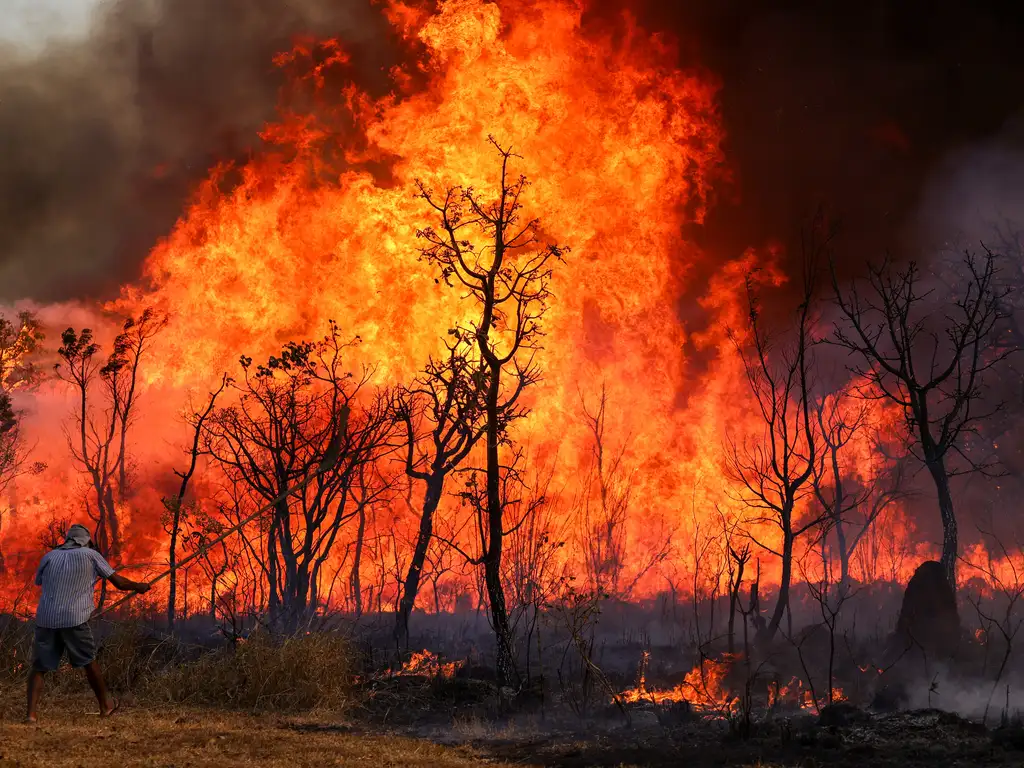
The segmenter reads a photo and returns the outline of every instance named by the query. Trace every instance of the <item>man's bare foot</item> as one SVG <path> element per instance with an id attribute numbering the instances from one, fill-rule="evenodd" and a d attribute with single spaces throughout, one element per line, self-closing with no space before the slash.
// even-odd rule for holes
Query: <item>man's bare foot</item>
<path id="1" fill-rule="evenodd" d="M 105 710 L 101 710 L 101 717 L 109 717 L 115 714 L 119 709 L 120 705 L 120 701 L 115 699 L 108 706 Z"/>
<path id="2" fill-rule="evenodd" d="M 33 714 L 31 715 L 27 715 L 24 721 L 24 724 L 29 725 L 37 725 L 37 716 Z"/>

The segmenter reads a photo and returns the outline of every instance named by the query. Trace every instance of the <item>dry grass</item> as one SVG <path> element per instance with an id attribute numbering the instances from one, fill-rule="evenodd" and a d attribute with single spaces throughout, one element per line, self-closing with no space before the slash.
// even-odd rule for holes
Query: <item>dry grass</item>
<path id="1" fill-rule="evenodd" d="M 205 766 L 252 765 L 287 768 L 302 766 L 412 766 L 458 768 L 495 764 L 465 749 L 452 749 L 401 737 L 361 735 L 347 731 L 343 725 L 267 715 L 258 716 L 186 707 L 129 708 L 106 720 L 98 717 L 95 702 L 86 696 L 44 697 L 39 726 L 21 725 L 21 697 L 10 689 L 4 691 L 0 713 L 0 766 L 45 766 L 49 768 L 110 768 L 114 766 Z"/>
<path id="2" fill-rule="evenodd" d="M 170 702 L 259 711 L 296 711 L 325 710 L 339 712 L 351 704 L 353 668 L 351 646 L 343 637 L 327 633 L 302 635 L 278 641 L 258 633 L 237 646 L 203 654 L 197 661 L 169 666 L 150 678 L 144 688 L 147 698 Z"/>
<path id="3" fill-rule="evenodd" d="M 255 712 L 345 711 L 353 702 L 354 655 L 350 643 L 340 635 L 322 632 L 279 639 L 255 632 L 246 642 L 212 651 L 191 652 L 192 660 L 186 660 L 188 651 L 174 641 L 148 634 L 139 622 L 119 622 L 104 639 L 98 659 L 110 690 L 156 704 L 208 705 L 217 709 L 242 709 Z M 23 625 L 6 633 L 0 627 L 0 686 L 21 686 L 24 681 L 31 657 L 31 627 Z M 58 672 L 47 676 L 46 687 L 55 694 L 77 695 L 87 691 L 83 676 L 64 665 Z"/>

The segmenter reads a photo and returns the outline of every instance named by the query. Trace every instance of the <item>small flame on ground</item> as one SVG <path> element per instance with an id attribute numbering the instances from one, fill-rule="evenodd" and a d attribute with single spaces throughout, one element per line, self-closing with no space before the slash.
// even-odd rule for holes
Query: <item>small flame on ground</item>
<path id="1" fill-rule="evenodd" d="M 451 662 L 442 662 L 436 653 L 426 650 L 414 652 L 398 671 L 394 672 L 394 676 L 429 676 L 450 679 L 466 664 L 465 660 L 459 660 Z"/>
<path id="2" fill-rule="evenodd" d="M 642 703 L 665 704 L 687 702 L 698 712 L 710 714 L 724 715 L 738 711 L 741 702 L 740 697 L 730 691 L 726 678 L 739 656 L 726 654 L 719 659 L 703 659 L 685 677 L 683 683 L 670 689 L 652 690 L 647 687 L 647 669 L 650 658 L 650 651 L 644 651 L 641 659 L 636 686 L 620 693 L 620 698 L 627 703 Z M 780 707 L 793 707 L 814 713 L 829 703 L 827 687 L 820 691 L 811 691 L 800 677 L 793 677 L 788 684 L 769 683 L 767 705 L 769 709 Z M 831 703 L 847 701 L 849 697 L 838 687 L 832 687 Z"/>
<path id="3" fill-rule="evenodd" d="M 720 713 L 730 711 L 738 703 L 738 698 L 730 694 L 724 684 L 724 679 L 734 661 L 734 657 L 726 656 L 719 660 L 706 659 L 694 667 L 685 677 L 683 683 L 669 690 L 649 690 L 646 684 L 646 670 L 650 655 L 646 650 L 642 658 L 637 684 L 634 688 L 622 692 L 620 696 L 627 703 L 651 702 L 657 704 L 687 702 L 699 711 Z"/>

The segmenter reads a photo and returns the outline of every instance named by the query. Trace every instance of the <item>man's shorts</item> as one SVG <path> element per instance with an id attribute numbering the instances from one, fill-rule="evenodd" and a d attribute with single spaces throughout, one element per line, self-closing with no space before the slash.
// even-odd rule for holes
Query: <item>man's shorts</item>
<path id="1" fill-rule="evenodd" d="M 95 642 L 91 628 L 86 622 L 76 627 L 54 629 L 50 628 L 36 627 L 35 633 L 33 667 L 35 671 L 48 672 L 57 670 L 65 653 L 74 669 L 86 666 L 95 660 L 96 654 Z"/>

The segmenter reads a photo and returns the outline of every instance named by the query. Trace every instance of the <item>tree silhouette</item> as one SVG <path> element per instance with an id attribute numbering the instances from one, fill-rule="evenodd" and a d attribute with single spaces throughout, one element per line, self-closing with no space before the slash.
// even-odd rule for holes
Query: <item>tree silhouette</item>
<path id="1" fill-rule="evenodd" d="M 833 342 L 849 351 L 855 360 L 850 369 L 866 383 L 861 392 L 868 397 L 886 398 L 901 408 L 914 455 L 924 464 L 935 485 L 943 531 L 942 566 L 955 589 L 958 548 L 958 530 L 949 478 L 962 471 L 986 471 L 989 467 L 966 454 L 964 442 L 979 424 L 997 411 L 1000 405 L 985 402 L 985 374 L 1018 349 L 995 344 L 1009 312 L 1005 300 L 1010 290 L 998 282 L 997 256 L 986 249 L 981 257 L 969 252 L 965 253 L 956 291 L 949 299 L 935 297 L 919 264 L 915 260 L 900 268 L 888 258 L 870 267 L 864 290 L 855 283 L 844 291 L 832 269 L 834 297 L 843 319 L 835 324 Z M 955 466 L 955 458 L 963 459 L 960 467 Z"/>
<path id="2" fill-rule="evenodd" d="M 507 685 L 515 676 L 511 630 L 501 578 L 503 542 L 507 532 L 503 514 L 510 497 L 506 493 L 517 476 L 514 461 L 502 462 L 502 446 L 510 446 L 509 426 L 528 413 L 521 401 L 522 392 L 539 381 L 542 375 L 536 359 L 542 335 L 541 322 L 551 295 L 549 288 L 553 264 L 564 259 L 565 247 L 541 244 L 538 218 L 524 219 L 522 199 L 528 185 L 525 176 L 511 177 L 509 166 L 515 155 L 490 138 L 501 159 L 498 188 L 493 199 L 487 200 L 471 188 L 453 187 L 438 195 L 419 182 L 419 192 L 438 218 L 437 228 L 429 226 L 416 233 L 426 244 L 421 250 L 422 257 L 437 268 L 442 282 L 465 292 L 465 298 L 474 307 L 474 319 L 454 329 L 457 338 L 475 342 L 483 368 L 479 381 L 485 427 L 484 484 L 471 480 L 463 497 L 474 508 L 479 518 L 480 555 L 474 561 L 481 564 L 497 643 L 497 676 L 500 685 Z"/>

